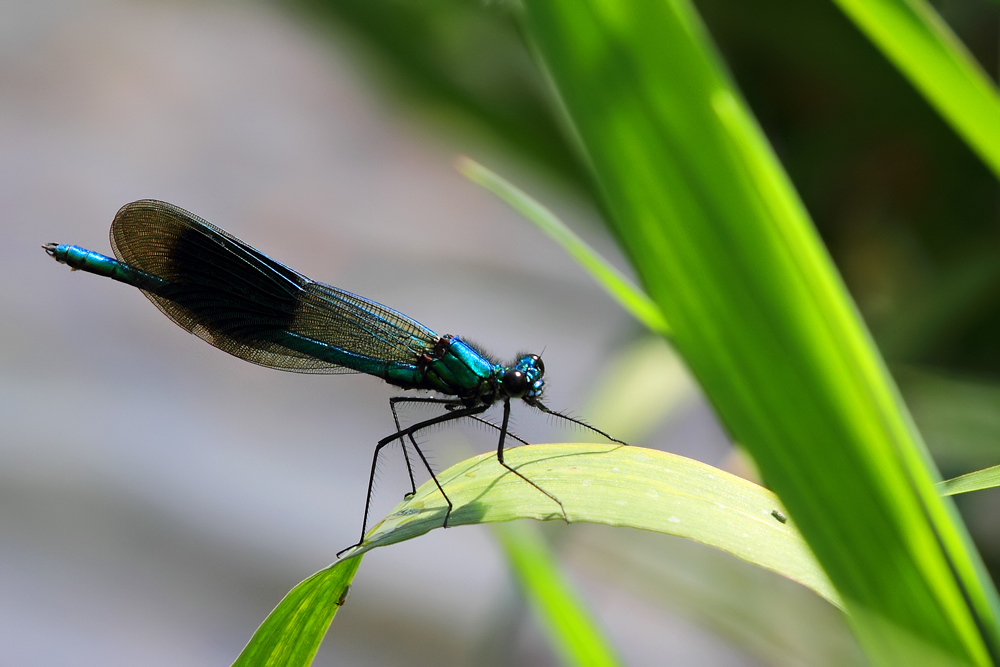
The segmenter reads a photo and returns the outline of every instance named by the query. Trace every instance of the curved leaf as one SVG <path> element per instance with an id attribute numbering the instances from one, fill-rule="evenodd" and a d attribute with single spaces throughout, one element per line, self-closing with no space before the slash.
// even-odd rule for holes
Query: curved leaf
<path id="1" fill-rule="evenodd" d="M 804 584 L 837 605 L 839 601 L 830 584 L 774 494 L 760 486 L 697 461 L 669 453 L 637 447 L 599 444 L 562 444 L 519 447 L 505 452 L 506 462 L 561 501 L 570 522 L 582 521 L 642 529 L 689 538 L 721 549 Z M 563 514 L 556 503 L 502 467 L 494 454 L 483 454 L 460 463 L 437 475 L 454 506 L 448 526 L 509 521 L 514 519 L 563 520 Z M 432 481 L 427 483 L 369 532 L 363 545 L 347 553 L 355 557 L 373 548 L 403 541 L 442 527 L 447 505 Z"/>

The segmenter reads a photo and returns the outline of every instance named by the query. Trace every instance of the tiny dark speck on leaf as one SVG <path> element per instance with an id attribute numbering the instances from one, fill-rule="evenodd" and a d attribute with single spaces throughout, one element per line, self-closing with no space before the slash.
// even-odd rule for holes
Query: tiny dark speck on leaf
<path id="1" fill-rule="evenodd" d="M 771 511 L 771 515 L 778 521 L 783 524 L 787 523 L 787 518 L 780 510 L 775 509 Z"/>
<path id="2" fill-rule="evenodd" d="M 337 607 L 343 606 L 346 602 L 348 598 L 350 592 L 351 586 L 349 583 L 344 589 L 338 599 L 336 603 Z"/>

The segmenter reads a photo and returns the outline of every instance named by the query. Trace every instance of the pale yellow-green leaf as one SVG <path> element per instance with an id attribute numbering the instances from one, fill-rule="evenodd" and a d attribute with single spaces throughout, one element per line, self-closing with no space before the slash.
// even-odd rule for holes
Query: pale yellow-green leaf
<path id="1" fill-rule="evenodd" d="M 505 460 L 514 468 L 561 501 L 569 522 L 590 522 L 648 530 L 692 539 L 713 546 L 798 581 L 835 603 L 839 600 L 777 498 L 767 489 L 692 459 L 645 448 L 600 444 L 530 445 L 506 451 Z M 499 465 L 495 454 L 483 454 L 458 464 L 437 475 L 454 505 L 448 526 L 508 521 L 514 519 L 563 520 L 563 510 L 552 500 Z M 362 546 L 346 554 L 353 557 L 376 547 L 410 539 L 442 526 L 447 505 L 432 481 L 427 483 L 369 532 Z"/>

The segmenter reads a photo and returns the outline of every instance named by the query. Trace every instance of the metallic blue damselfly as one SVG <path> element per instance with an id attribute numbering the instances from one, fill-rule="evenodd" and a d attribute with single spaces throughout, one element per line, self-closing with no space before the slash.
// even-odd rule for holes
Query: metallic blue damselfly
<path id="1" fill-rule="evenodd" d="M 60 263 L 137 287 L 173 322 L 225 352 L 262 366 L 301 373 L 367 373 L 398 387 L 436 392 L 444 397 L 395 397 L 389 400 L 397 431 L 378 441 L 374 451 L 359 545 L 367 527 L 377 460 L 381 449 L 396 440 L 401 443 L 413 491 L 416 487 L 406 441 L 412 446 L 446 501 L 445 528 L 453 506 L 413 435 L 431 426 L 464 418 L 473 419 L 499 431 L 497 457 L 501 465 L 556 503 L 566 519 L 562 502 L 503 461 L 506 437 L 525 442 L 508 431 L 511 399 L 520 399 L 530 407 L 590 429 L 614 442 L 621 442 L 581 421 L 547 408 L 542 402 L 544 365 L 540 356 L 527 353 L 506 366 L 458 336 L 438 334 L 395 310 L 341 289 L 310 280 L 208 222 L 174 205 L 154 200 L 141 200 L 123 206 L 115 216 L 110 233 L 115 259 L 80 247 L 50 243 L 42 248 Z M 401 403 L 429 403 L 443 406 L 445 413 L 402 428 L 395 407 Z M 481 416 L 497 402 L 502 403 L 502 420 L 499 426 Z"/>

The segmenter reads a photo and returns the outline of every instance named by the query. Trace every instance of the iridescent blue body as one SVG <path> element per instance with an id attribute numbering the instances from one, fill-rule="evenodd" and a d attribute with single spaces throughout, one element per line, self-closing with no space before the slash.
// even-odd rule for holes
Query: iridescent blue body
<path id="1" fill-rule="evenodd" d="M 411 324 L 427 332 L 409 361 L 387 360 L 305 334 L 281 328 L 262 328 L 259 339 L 271 349 L 275 344 L 325 365 L 319 368 L 313 364 L 289 368 L 287 357 L 280 369 L 310 372 L 334 372 L 355 371 L 376 376 L 400 388 L 429 390 L 458 398 L 463 404 L 471 406 L 495 401 L 500 394 L 505 374 L 511 371 L 524 375 L 527 390 L 519 397 L 530 401 L 541 397 L 544 385 L 540 363 L 534 355 L 525 355 L 510 366 L 497 363 L 458 336 L 438 336 L 410 319 Z M 73 268 L 107 277 L 140 288 L 159 306 L 164 299 L 174 304 L 191 305 L 185 301 L 186 286 L 149 273 L 123 262 L 78 246 L 49 244 L 45 249 L 54 259 Z M 219 316 L 231 318 L 234 298 L 230 296 L 228 309 L 212 304 L 214 312 L 210 315 L 199 314 L 196 323 L 207 327 L 204 332 L 192 331 L 223 350 L 263 365 L 277 366 L 245 353 L 249 341 L 244 335 L 239 346 L 232 345 L 229 338 L 217 339 Z M 357 319 L 360 313 L 385 325 L 392 325 L 384 314 L 391 313 L 396 321 L 408 318 L 379 304 L 368 302 L 373 308 L 354 313 L 357 325 L 363 329 L 364 319 Z M 368 301 L 356 295 L 350 295 L 357 303 Z M 330 291 L 343 292 L 325 285 Z"/>
<path id="2" fill-rule="evenodd" d="M 347 291 L 309 279 L 191 213 L 165 202 L 142 200 L 123 206 L 111 226 L 111 241 L 116 259 L 73 245 L 49 244 L 42 247 L 60 263 L 137 287 L 176 324 L 230 354 L 267 367 L 298 372 L 317 373 L 358 372 L 376 376 L 399 388 L 435 391 L 446 398 L 396 398 L 389 401 L 398 430 L 377 443 L 369 485 L 369 504 L 378 452 L 390 442 L 401 441 L 414 490 L 415 486 L 404 437 L 408 439 L 435 481 L 434 474 L 412 435 L 431 425 L 462 418 L 475 419 L 499 430 L 498 457 L 500 463 L 560 505 L 558 500 L 502 461 L 511 399 L 520 399 L 537 409 L 592 428 L 542 405 L 544 365 L 538 355 L 527 354 L 504 366 L 456 335 L 440 335 L 397 311 Z M 448 409 L 444 414 L 401 429 L 395 408 L 398 402 L 438 403 Z M 478 416 L 500 400 L 504 406 L 503 421 L 500 427 Z M 366 504 L 362 535 L 369 515 Z"/>

